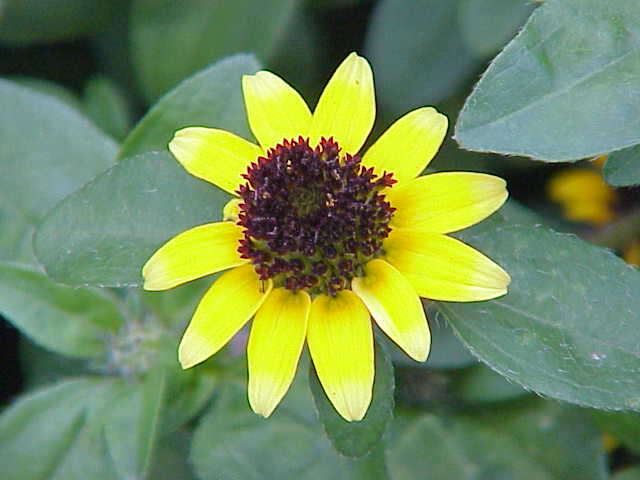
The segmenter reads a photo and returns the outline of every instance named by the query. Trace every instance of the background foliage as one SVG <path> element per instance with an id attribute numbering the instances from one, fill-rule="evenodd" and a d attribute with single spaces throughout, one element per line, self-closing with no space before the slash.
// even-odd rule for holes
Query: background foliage
<path id="1" fill-rule="evenodd" d="M 640 479 L 640 296 L 640 272 L 629 264 L 640 252 L 640 105 L 640 4 L 635 0 L 261 0 L 211 1 L 125 0 L 0 0 L 0 298 L 4 412 L 0 416 L 0 466 L 6 479 L 341 479 Z M 186 174 L 165 148 L 175 129 L 191 125 L 218 127 L 250 138 L 241 96 L 240 77 L 268 67 L 290 81 L 314 105 L 325 81 L 341 59 L 355 49 L 372 63 L 377 89 L 377 133 L 409 109 L 432 104 L 449 115 L 452 130 L 432 169 L 494 172 L 508 179 L 511 199 L 496 215 L 459 236 L 504 266 L 513 279 L 508 295 L 494 301 L 465 304 L 426 302 L 433 338 L 433 353 L 424 365 L 411 361 L 381 337 L 377 339 L 374 402 L 363 422 L 348 425 L 328 405 L 305 354 L 293 388 L 270 420 L 252 414 L 247 403 L 243 332 L 223 353 L 187 372 L 178 368 L 175 351 L 180 336 L 209 278 L 163 293 L 142 292 L 140 268 L 152 252 L 172 236 L 194 225 L 219 219 L 228 195 Z M 548 200 L 548 184 L 560 171 L 598 171 L 598 188 L 577 187 L 561 205 Z M 607 221 L 572 221 L 567 208 L 593 201 L 595 190 L 608 192 Z M 608 158 L 602 171 L 589 160 L 605 154 Z"/>

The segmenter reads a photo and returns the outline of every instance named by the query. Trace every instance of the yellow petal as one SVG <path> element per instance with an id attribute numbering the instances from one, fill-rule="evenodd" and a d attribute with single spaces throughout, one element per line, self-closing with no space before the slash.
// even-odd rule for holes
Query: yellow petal
<path id="1" fill-rule="evenodd" d="M 423 107 L 405 115 L 394 123 L 368 150 L 364 156 L 362 162 L 366 167 L 373 167 L 380 176 L 384 171 L 393 173 L 396 180 L 401 183 L 411 180 L 417 176 L 425 169 L 440 147 L 447 131 L 448 119 L 431 107 Z"/>
<path id="2" fill-rule="evenodd" d="M 218 279 L 214 283 L 201 300 L 181 341 L 179 348 L 179 360 L 183 368 L 189 368 L 207 359 L 221 349 L 233 336 L 256 312 L 270 293 L 272 286 L 271 281 L 261 281 L 255 272 L 252 265 L 244 265 L 225 273 Z"/>
<path id="3" fill-rule="evenodd" d="M 263 154 L 262 150 L 257 146 L 227 131 L 202 127 L 190 127 L 178 130 L 169 145 L 169 149 L 186 170 L 193 175 L 214 184 L 232 194 L 237 190 L 240 184 L 244 182 L 242 175 L 250 164 Z"/>
<path id="4" fill-rule="evenodd" d="M 380 259 L 376 259 L 369 262 L 365 268 L 365 276 L 353 279 L 352 288 L 364 303 L 380 328 L 411 357 L 418 361 L 425 361 L 428 355 L 430 347 L 430 333 L 425 314 L 421 302 L 412 285 L 399 271 L 386 262 Z"/>
<path id="5" fill-rule="evenodd" d="M 454 238 L 422 230 L 394 229 L 384 243 L 385 259 L 407 278 L 421 297 L 444 301 L 477 301 L 491 299 L 505 294 L 510 281 L 509 275 L 497 264 L 473 248 Z"/>
<path id="6" fill-rule="evenodd" d="M 309 135 L 313 146 L 323 137 L 327 138 L 332 137 L 340 144 L 343 153 L 356 154 L 363 145 L 371 130 L 375 117 L 375 96 L 372 71 L 366 59 L 360 57 L 355 53 L 351 53 L 337 69 L 323 91 L 313 115 Z"/>
<path id="7" fill-rule="evenodd" d="M 307 338 L 310 353 L 319 379 L 329 399 L 339 414 L 347 421 L 357 421 L 363 418 L 371 401 L 374 373 L 374 355 L 372 329 L 369 313 L 358 297 L 350 290 L 342 290 L 334 297 L 323 295 L 316 297 L 312 303 Z"/>
<path id="8" fill-rule="evenodd" d="M 508 194 L 505 181 L 498 177 L 486 174 L 467 172 L 443 172 L 420 177 L 405 184 L 392 187 L 386 191 L 386 195 L 392 206 L 397 209 L 391 220 L 391 225 L 400 228 L 419 228 L 438 233 L 448 233 L 462 229 L 479 222 L 494 212 L 506 201 Z"/>
<path id="9" fill-rule="evenodd" d="M 198 278 L 245 263 L 249 260 L 241 259 L 237 251 L 242 234 L 242 228 L 230 222 L 218 222 L 195 227 L 175 236 L 156 251 L 143 267 L 144 286 L 145 290 L 165 290 Z"/>
<path id="10" fill-rule="evenodd" d="M 270 72 L 261 71 L 251 76 L 243 75 L 242 83 L 245 102 L 249 122 L 252 132 L 265 151 L 286 139 L 296 138 L 300 136 L 306 137 L 311 119 L 311 114 L 307 105 L 299 93 L 279 77 Z"/>
<path id="11" fill-rule="evenodd" d="M 293 380 L 306 335 L 308 318 L 311 302 L 309 295 L 303 291 L 294 292 L 281 288 L 273 290 L 269 297 L 258 311 L 253 322 L 247 350 L 249 374 L 248 392 L 250 405 L 255 412 L 265 417 L 269 416 L 280 402 Z"/>

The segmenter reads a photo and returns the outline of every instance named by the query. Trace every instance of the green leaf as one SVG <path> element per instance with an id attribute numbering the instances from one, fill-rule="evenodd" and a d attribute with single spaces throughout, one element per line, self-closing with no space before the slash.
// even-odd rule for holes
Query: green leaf
<path id="1" fill-rule="evenodd" d="M 599 427 L 604 431 L 610 434 L 616 439 L 620 441 L 623 445 L 631 450 L 636 454 L 640 453 L 640 414 L 633 412 L 608 412 L 600 410 L 593 410 L 592 415 Z"/>
<path id="2" fill-rule="evenodd" d="M 459 4 L 458 20 L 460 25 L 460 32 L 466 47 L 480 55 L 490 55 L 502 48 L 514 36 L 533 10 L 535 5 L 531 0 L 461 0 Z"/>
<path id="3" fill-rule="evenodd" d="M 291 388 L 283 402 L 269 419 L 264 419 L 252 413 L 247 403 L 245 385 L 228 384 L 220 390 L 220 395 L 209 412 L 203 417 L 195 431 L 191 454 L 191 461 L 198 476 L 203 479 L 218 478 L 229 480 L 258 480 L 284 478 L 293 478 L 301 480 L 356 480 L 385 479 L 383 452 L 378 450 L 366 457 L 356 460 L 346 458 L 335 452 L 327 438 L 323 435 L 321 425 L 310 414 L 311 397 L 307 388 L 298 381 Z"/>
<path id="4" fill-rule="evenodd" d="M 96 0 L 5 0 L 0 5 L 0 42 L 18 45 L 26 45 L 36 43 L 43 43 L 62 40 L 98 31 L 108 25 L 117 13 L 122 13 L 127 3 L 123 0 L 111 1 Z"/>
<path id="5" fill-rule="evenodd" d="M 119 480 L 108 455 L 102 427 L 111 402 L 116 398 L 119 391 L 119 383 L 109 380 L 87 379 L 74 379 L 65 381 L 22 397 L 0 416 L 0 460 L 5 478 L 19 480 L 104 480 Z"/>
<path id="6" fill-rule="evenodd" d="M 395 116 L 423 105 L 436 103 L 446 98 L 462 86 L 472 72 L 478 67 L 480 60 L 466 47 L 458 30 L 457 18 L 459 0 L 442 1 L 438 0 L 382 0 L 374 9 L 365 40 L 365 53 L 373 65 L 379 102 L 383 109 Z"/>
<path id="7" fill-rule="evenodd" d="M 99 291 L 85 288 L 76 289 L 55 284 L 43 274 L 28 267 L 0 263 L 0 312 L 24 334 L 35 342 L 44 347 L 65 355 L 83 357 L 100 355 L 104 352 L 106 339 L 109 333 L 114 333 L 123 320 L 113 300 Z"/>
<path id="8" fill-rule="evenodd" d="M 32 221 L 25 212 L 20 209 L 14 202 L 5 197 L 6 194 L 0 193 L 0 261 L 13 261 L 31 264 L 35 262 L 32 245 L 32 237 L 34 229 Z"/>
<path id="9" fill-rule="evenodd" d="M 598 155 L 640 143 L 640 4 L 635 0 L 602 1 L 598 0 L 546 0 L 533 14 L 523 30 L 490 65 L 464 106 L 456 126 L 456 139 L 466 149 L 527 156 L 548 162 L 571 161 Z"/>
<path id="10" fill-rule="evenodd" d="M 115 401 L 104 428 L 105 437 L 109 453 L 120 478 L 131 479 L 145 479 L 151 464 L 151 459 L 157 439 L 162 416 L 166 381 L 164 371 L 153 371 L 147 375 L 143 382 L 123 388 L 123 392 Z"/>
<path id="11" fill-rule="evenodd" d="M 6 478 L 37 480 L 66 480 L 144 478 L 149 467 L 151 454 L 155 443 L 164 395 L 163 373 L 157 372 L 147 376 L 144 381 L 131 383 L 122 380 L 85 378 L 65 381 L 22 397 L 0 417 L 0 458 Z"/>
<path id="12" fill-rule="evenodd" d="M 142 282 L 141 268 L 154 251 L 173 236 L 196 225 L 219 220 L 228 195 L 217 188 L 188 174 L 169 153 L 149 152 L 124 160 L 60 203 L 44 220 L 35 236 L 36 254 L 52 278 L 65 283 L 79 285 L 118 286 L 137 285 Z"/>
<path id="13" fill-rule="evenodd" d="M 126 99 L 123 93 L 115 83 L 107 77 L 97 75 L 91 78 L 85 88 L 84 95 L 84 109 L 87 114 L 94 122 L 98 126 L 106 133 L 116 139 L 120 140 L 124 138 L 130 129 L 131 123 L 131 113 Z"/>
<path id="14" fill-rule="evenodd" d="M 320 420 L 328 436 L 336 450 L 349 457 L 361 457 L 371 452 L 381 440 L 393 417 L 394 397 L 394 384 L 393 367 L 385 350 L 376 341 L 375 356 L 375 379 L 371 404 L 363 420 L 356 422 L 347 422 L 337 413 L 326 396 L 314 369 L 310 369 L 309 381 Z"/>
<path id="15" fill-rule="evenodd" d="M 132 4 L 130 30 L 133 65 L 147 99 L 153 100 L 175 85 L 186 76 L 227 55 L 240 52 L 253 52 L 263 60 L 268 59 L 283 34 L 288 21 L 300 2 L 296 0 L 263 0 L 259 3 L 252 0 L 237 0 L 230 2 L 217 2 L 213 6 L 209 0 L 193 0 L 186 3 L 167 0 L 138 0 Z"/>
<path id="16" fill-rule="evenodd" d="M 388 458 L 389 470 L 394 480 L 411 480 L 425 477 L 426 471 L 430 480 L 516 479 L 521 480 L 606 480 L 604 452 L 601 447 L 599 432 L 589 423 L 582 411 L 565 407 L 554 403 L 536 400 L 519 407 L 505 408 L 482 415 L 468 415 L 448 416 L 426 415 L 408 420 L 389 447 Z"/>
<path id="17" fill-rule="evenodd" d="M 493 301 L 474 303 L 435 303 L 470 351 L 506 378 L 540 394 L 587 406 L 606 409 L 640 409 L 640 385 L 633 380 L 640 356 L 637 346 L 640 327 L 640 271 L 629 266 L 607 250 L 589 244 L 571 235 L 559 234 L 540 227 L 515 226 L 497 227 L 492 230 L 468 231 L 461 237 L 500 264 L 513 278 L 507 295 Z"/>
<path id="18" fill-rule="evenodd" d="M 112 165 L 116 154 L 116 144 L 96 128 L 75 109 L 53 97 L 0 79 L 0 145 L 0 163 L 2 170 L 0 177 L 0 190 L 5 199 L 0 210 L 0 222 L 11 222 L 11 228 L 1 229 L 2 258 L 29 260 L 32 226 L 57 202 Z"/>
<path id="19" fill-rule="evenodd" d="M 607 160 L 603 171 L 605 179 L 608 183 L 616 187 L 636 185 L 640 184 L 640 145 L 636 145 L 610 154 Z"/>
<path id="20" fill-rule="evenodd" d="M 152 150 L 164 151 L 176 130 L 188 126 L 207 126 L 228 130 L 246 138 L 250 138 L 241 89 L 241 76 L 255 73 L 261 66 L 253 55 L 234 55 L 218 62 L 185 80 L 159 100 L 136 126 L 125 141 L 119 154 L 120 158 Z"/>

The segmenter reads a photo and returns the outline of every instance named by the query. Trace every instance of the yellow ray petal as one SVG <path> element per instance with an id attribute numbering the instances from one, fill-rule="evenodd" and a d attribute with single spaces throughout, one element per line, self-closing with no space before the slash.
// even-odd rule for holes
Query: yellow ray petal
<path id="1" fill-rule="evenodd" d="M 244 265 L 225 273 L 214 283 L 201 300 L 181 341 L 179 348 L 179 360 L 183 368 L 189 368 L 207 359 L 223 347 L 233 336 L 256 312 L 270 293 L 272 286 L 271 281 L 260 281 L 252 265 Z"/>
<path id="2" fill-rule="evenodd" d="M 411 283 L 397 270 L 386 262 L 380 259 L 376 259 L 369 262 L 365 268 L 365 276 L 353 279 L 352 288 L 364 303 L 380 328 L 411 357 L 418 361 L 425 361 L 428 355 L 430 347 L 430 334 L 422 304 Z"/>
<path id="3" fill-rule="evenodd" d="M 329 399 L 339 414 L 347 421 L 357 421 L 363 418 L 371 401 L 374 373 L 374 355 L 372 329 L 368 311 L 357 296 L 349 290 L 342 290 L 334 297 L 322 295 L 315 298 L 311 307 L 307 339 L 311 356 L 320 381 Z"/>
<path id="4" fill-rule="evenodd" d="M 311 302 L 309 295 L 303 291 L 294 292 L 281 288 L 273 290 L 269 297 L 258 311 L 253 322 L 247 350 L 249 374 L 248 396 L 251 407 L 257 413 L 265 417 L 270 416 L 285 394 L 293 380 L 306 335 L 308 318 Z"/>
<path id="5" fill-rule="evenodd" d="M 237 251 L 239 241 L 242 237 L 242 228 L 230 222 L 217 222 L 198 226 L 179 234 L 171 239 L 156 251 L 143 267 L 144 286 L 145 290 L 165 290 L 198 278 L 245 263 L 249 260 L 241 259 Z"/>
<path id="6" fill-rule="evenodd" d="M 405 115 L 394 123 L 367 151 L 363 158 L 362 163 L 368 167 L 374 167 L 376 172 L 380 175 L 384 172 L 393 172 L 395 179 L 401 183 L 411 180 L 421 173 L 427 166 L 440 147 L 447 131 L 448 119 L 431 107 L 423 107 Z"/>
<path id="7" fill-rule="evenodd" d="M 387 198 L 396 209 L 391 221 L 391 225 L 400 228 L 419 228 L 438 233 L 448 233 L 462 229 L 479 222 L 497 210 L 507 200 L 506 182 L 501 178 L 491 175 L 468 172 L 443 172 L 420 177 L 405 184 L 392 187 L 386 191 Z"/>
<path id="8" fill-rule="evenodd" d="M 473 248 L 454 238 L 422 230 L 394 229 L 384 243 L 385 259 L 409 280 L 418 294 L 423 297 L 435 300 L 450 301 L 477 301 L 491 299 L 505 294 L 510 281 L 509 275 L 497 264 Z"/>
<path id="9" fill-rule="evenodd" d="M 323 137 L 328 138 L 333 136 L 342 148 L 343 153 L 356 154 L 363 145 L 371 130 L 375 117 L 375 96 L 372 71 L 366 59 L 360 57 L 355 53 L 351 53 L 339 66 L 323 91 L 313 115 L 309 135 L 313 146 Z"/>
<path id="10" fill-rule="evenodd" d="M 189 127 L 177 131 L 169 144 L 169 149 L 186 170 L 193 175 L 214 184 L 233 195 L 240 185 L 244 181 L 241 176 L 250 164 L 264 153 L 258 146 L 227 131 L 202 127 Z"/>
<path id="11" fill-rule="evenodd" d="M 299 93 L 279 77 L 270 72 L 261 71 L 256 74 L 243 76 L 242 85 L 249 123 L 252 131 L 257 140 L 265 151 L 286 139 L 296 138 L 300 136 L 306 137 L 311 119 L 311 114 L 307 105 Z"/>

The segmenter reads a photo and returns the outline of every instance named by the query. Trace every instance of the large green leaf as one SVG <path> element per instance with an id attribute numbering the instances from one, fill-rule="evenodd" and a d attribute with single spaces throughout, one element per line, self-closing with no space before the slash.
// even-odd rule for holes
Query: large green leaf
<path id="1" fill-rule="evenodd" d="M 459 0 L 451 0 L 444 2 L 440 0 L 381 0 L 374 10 L 365 41 L 365 52 L 373 66 L 379 103 L 392 117 L 423 105 L 437 103 L 450 95 L 464 83 L 481 61 L 466 47 L 458 30 L 457 14 Z"/>
<path id="2" fill-rule="evenodd" d="M 635 0 L 546 0 L 533 14 L 523 30 L 492 63 L 465 104 L 456 126 L 456 138 L 463 147 L 472 150 L 522 155 L 549 162 L 570 161 L 606 153 L 640 143 L 640 4 Z"/>
<path id="3" fill-rule="evenodd" d="M 114 301 L 99 291 L 85 288 L 78 289 L 57 285 L 41 273 L 26 267 L 0 263 L 0 312 L 25 335 L 40 345 L 63 355 L 82 357 L 100 355 L 104 352 L 108 335 L 114 333 L 123 320 Z"/>
<path id="4" fill-rule="evenodd" d="M 479 234 L 470 229 L 463 237 L 505 268 L 513 278 L 507 295 L 493 301 L 477 303 L 436 303 L 437 307 L 473 353 L 505 377 L 539 393 L 578 404 L 606 409 L 640 409 L 640 385 L 633 380 L 640 361 L 640 295 L 640 271 L 630 267 L 607 250 L 589 244 L 571 235 L 559 234 L 540 227 L 516 226 L 499 226 L 492 229 L 481 229 Z"/>
<path id="5" fill-rule="evenodd" d="M 0 42 L 22 45 L 27 44 L 48 42 L 60 40 L 97 31 L 105 27 L 114 17 L 118 12 L 122 12 L 126 7 L 126 1 L 120 0 L 3 0 L 0 4 Z"/>
<path id="6" fill-rule="evenodd" d="M 0 222 L 10 224 L 10 228 L 0 230 L 1 258 L 29 260 L 32 226 L 57 202 L 112 165 L 117 151 L 117 145 L 94 126 L 75 109 L 53 97 L 7 81 L 0 80 L 0 145 L 0 163 L 1 167 L 0 184 L 3 200 L 0 210 Z"/>
<path id="7" fill-rule="evenodd" d="M 45 219 L 35 235 L 36 254 L 52 278 L 65 283 L 77 285 L 121 286 L 141 284 L 141 268 L 154 251 L 173 236 L 195 225 L 220 220 L 222 208 L 229 196 L 220 190 L 188 174 L 169 153 L 149 152 L 124 160 L 60 203 Z"/>
<path id="8" fill-rule="evenodd" d="M 422 478 L 433 480 L 496 480 L 602 480 L 606 478 L 604 453 L 599 432 L 589 423 L 583 412 L 553 403 L 538 400 L 528 403 L 523 407 L 507 407 L 475 416 L 468 415 L 448 416 L 425 415 L 407 421 L 390 446 L 388 455 L 389 469 L 394 480 L 411 480 Z"/>
<path id="9" fill-rule="evenodd" d="M 394 397 L 394 384 L 393 367 L 389 358 L 383 347 L 376 343 L 375 356 L 375 378 L 372 401 L 364 418 L 358 422 L 348 422 L 339 415 L 329 401 L 322 387 L 314 369 L 310 369 L 310 384 L 320 421 L 336 450 L 349 457 L 361 457 L 371 452 L 379 444 L 393 417 Z"/>
<path id="10" fill-rule="evenodd" d="M 334 451 L 329 441 L 323 434 L 321 426 L 313 416 L 310 406 L 312 400 L 307 387 L 296 382 L 274 414 L 268 420 L 251 413 L 246 398 L 244 386 L 233 384 L 226 385 L 211 409 L 203 418 L 195 431 L 191 455 L 192 463 L 198 476 L 203 479 L 218 478 L 226 480 L 274 480 L 284 478 L 293 478 L 301 480 L 356 480 L 385 479 L 383 452 L 377 451 L 362 459 L 352 460 L 342 456 Z"/>
<path id="11" fill-rule="evenodd" d="M 610 184 L 617 187 L 636 185 L 640 184 L 640 145 L 636 145 L 610 154 L 607 160 L 603 171 L 606 181 Z"/>
<path id="12" fill-rule="evenodd" d="M 0 461 L 4 478 L 17 480 L 120 480 L 109 457 L 103 434 L 102 425 L 108 413 L 109 405 L 119 394 L 119 383 L 111 380 L 85 379 L 65 381 L 22 397 L 0 416 Z"/>
<path id="13" fill-rule="evenodd" d="M 231 1 L 191 0 L 187 2 L 177 2 L 170 0 L 136 0 L 132 5 L 130 30 L 133 64 L 147 99 L 153 100 L 176 84 L 185 77 L 202 68 L 213 61 L 230 54 L 247 51 L 256 53 L 261 59 L 267 59 L 284 33 L 284 29 L 300 0 L 237 0 Z"/>
<path id="14" fill-rule="evenodd" d="M 159 100 L 136 126 L 126 139 L 119 154 L 120 158 L 152 150 L 164 150 L 177 129 L 188 126 L 206 126 L 225 129 L 250 139 L 241 90 L 241 76 L 247 74 L 254 74 L 261 66 L 253 55 L 234 55 L 218 62 L 185 80 Z"/>

